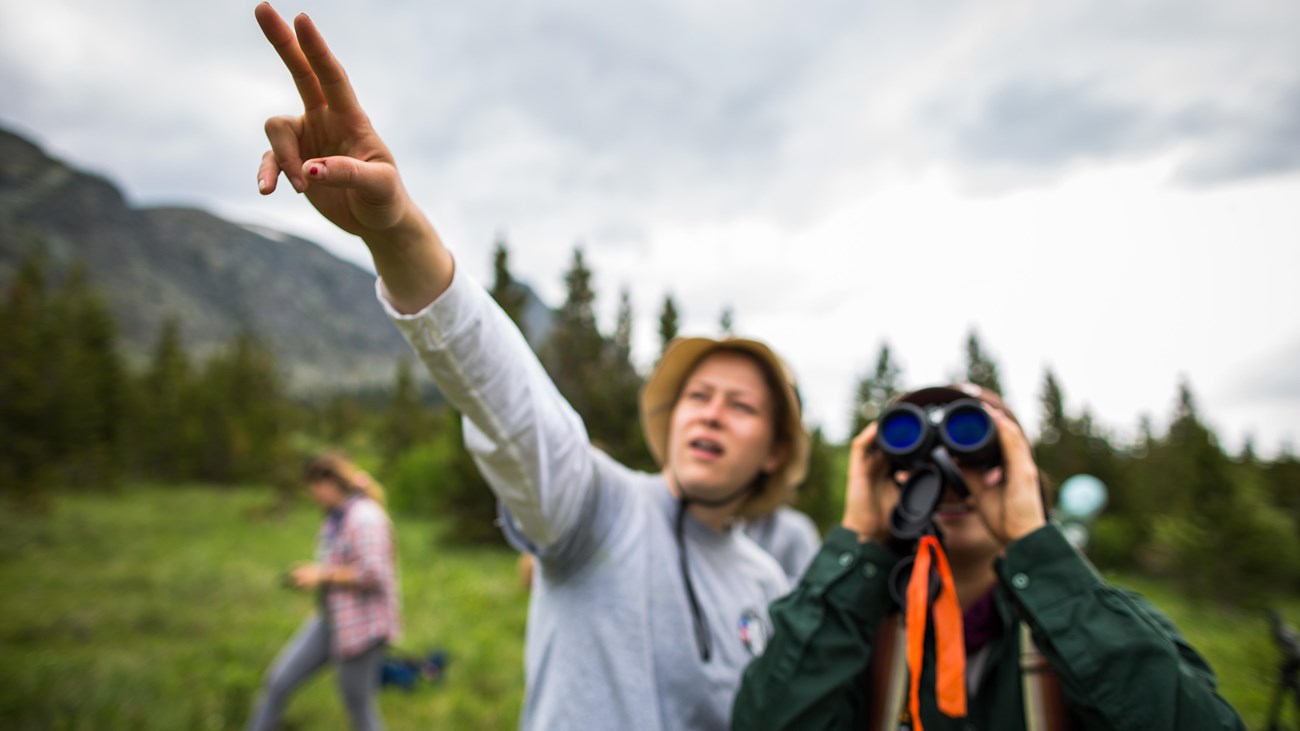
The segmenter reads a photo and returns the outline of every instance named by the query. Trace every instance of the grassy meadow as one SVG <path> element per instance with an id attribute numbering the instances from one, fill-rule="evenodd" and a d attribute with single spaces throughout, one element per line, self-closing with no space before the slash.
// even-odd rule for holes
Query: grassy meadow
<path id="1" fill-rule="evenodd" d="M 241 729 L 265 667 L 311 609 L 311 598 L 281 589 L 280 576 L 292 562 L 309 558 L 320 514 L 303 499 L 276 511 L 272 490 L 133 486 L 111 495 L 67 494 L 54 497 L 47 514 L 20 513 L 0 504 L 0 728 L 10 731 L 33 729 Z M 527 598 L 516 577 L 514 553 L 504 549 L 472 549 L 440 546 L 438 522 L 405 518 L 397 520 L 406 631 L 400 648 L 415 651 L 443 648 L 451 657 L 444 682 L 407 692 L 387 688 L 379 699 L 389 729 L 508 729 L 516 727 L 523 687 L 522 648 Z M 1121 577 L 1111 579 L 1143 592 L 1172 618 L 1218 670 L 1224 695 L 1238 707 L 1251 729 L 1263 729 L 1279 660 L 1262 614 L 1237 612 L 1189 602 L 1167 586 Z M 289 706 L 286 729 L 346 729 L 331 675 L 323 674 L 302 689 Z M 1300 599 L 1281 605 L 1293 625 L 1300 619 Z M 1288 708 L 1287 723 L 1298 727 Z"/>
<path id="2" fill-rule="evenodd" d="M 265 668 L 313 607 L 311 597 L 281 588 L 282 572 L 296 561 L 310 559 L 320 514 L 304 499 L 279 512 L 270 489 L 227 490 L 207 487 L 128 488 L 114 495 L 66 495 L 55 499 L 49 516 L 19 514 L 0 506 L 0 693 L 0 727 L 10 731 L 33 729 L 242 729 Z M 449 548 L 437 544 L 437 524 L 404 518 L 397 523 L 406 632 L 398 648 L 421 652 L 440 647 L 451 657 L 443 683 L 410 691 L 384 689 L 379 701 L 389 729 L 506 729 L 516 727 L 523 688 L 522 652 L 527 596 L 516 579 L 515 556 L 509 550 Z M 330 673 L 306 684 L 288 706 L 286 729 L 346 729 L 348 725 Z"/>

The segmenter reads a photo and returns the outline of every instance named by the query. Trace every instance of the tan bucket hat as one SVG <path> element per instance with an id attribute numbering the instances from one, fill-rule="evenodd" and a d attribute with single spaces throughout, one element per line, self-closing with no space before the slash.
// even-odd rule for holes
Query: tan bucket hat
<path id="1" fill-rule="evenodd" d="M 807 473 L 811 439 L 802 422 L 800 401 L 794 374 L 781 358 L 761 341 L 727 336 L 720 339 L 704 337 L 676 338 L 668 344 L 659 362 L 643 386 L 640 396 L 640 411 L 642 426 L 651 453 L 661 467 L 666 457 L 672 410 L 686 379 L 704 357 L 718 350 L 734 351 L 751 355 L 768 371 L 770 378 L 780 385 L 777 391 L 779 422 L 776 426 L 777 439 L 786 441 L 790 453 L 780 468 L 768 475 L 762 488 L 740 505 L 737 513 L 745 517 L 765 515 L 788 501 Z"/>

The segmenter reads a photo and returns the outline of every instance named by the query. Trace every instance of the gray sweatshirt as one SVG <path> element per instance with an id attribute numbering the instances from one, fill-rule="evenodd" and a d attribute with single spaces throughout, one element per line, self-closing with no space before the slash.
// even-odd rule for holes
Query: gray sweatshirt
<path id="1" fill-rule="evenodd" d="M 719 533 L 685 516 L 684 542 L 693 584 L 712 635 L 712 658 L 704 663 L 696 646 L 674 531 L 677 504 L 662 476 L 632 471 L 592 447 L 580 418 L 559 393 L 517 329 L 481 286 L 459 272 L 447 292 L 418 314 L 404 317 L 394 311 L 377 283 L 381 303 L 427 367 L 448 401 L 464 415 L 466 445 L 501 504 L 504 531 L 512 544 L 539 556 L 528 620 L 525 657 L 527 684 L 521 727 L 530 731 L 605 729 L 665 731 L 729 728 L 731 704 L 745 664 L 762 650 L 771 628 L 766 606 L 789 589 L 787 579 L 776 561 L 738 530 Z"/>

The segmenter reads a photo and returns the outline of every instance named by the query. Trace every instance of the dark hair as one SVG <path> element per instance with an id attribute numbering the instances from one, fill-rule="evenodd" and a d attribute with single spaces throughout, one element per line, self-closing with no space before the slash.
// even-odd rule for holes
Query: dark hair
<path id="1" fill-rule="evenodd" d="M 350 491 L 350 483 L 344 477 L 340 469 L 340 460 L 336 455 L 326 453 L 312 456 L 304 463 L 302 474 L 303 480 L 309 483 L 324 481 L 334 482 L 342 491 Z"/>
<path id="2" fill-rule="evenodd" d="M 340 452 L 330 451 L 314 455 L 305 462 L 302 472 L 303 480 L 310 484 L 319 481 L 331 481 L 345 493 L 359 492 L 383 506 L 385 498 L 382 486 Z"/>

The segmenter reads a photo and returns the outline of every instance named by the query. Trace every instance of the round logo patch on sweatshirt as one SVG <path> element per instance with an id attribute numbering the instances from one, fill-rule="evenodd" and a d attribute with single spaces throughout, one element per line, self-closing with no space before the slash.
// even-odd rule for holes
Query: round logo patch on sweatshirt
<path id="1" fill-rule="evenodd" d="M 747 609 L 742 612 L 738 626 L 740 640 L 752 658 L 762 654 L 766 646 L 769 636 L 769 630 L 762 614 L 755 609 Z"/>

